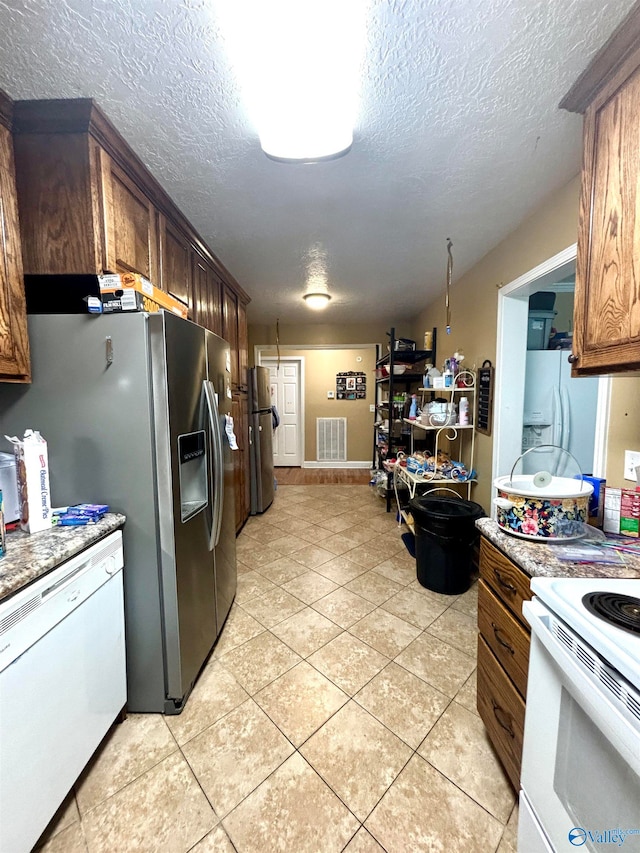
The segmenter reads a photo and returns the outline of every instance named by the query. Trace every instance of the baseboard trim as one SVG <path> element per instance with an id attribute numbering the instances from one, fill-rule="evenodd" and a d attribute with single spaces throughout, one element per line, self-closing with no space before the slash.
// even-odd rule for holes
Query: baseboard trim
<path id="1" fill-rule="evenodd" d="M 369 461 L 328 462 L 310 461 L 304 461 L 302 465 L 303 468 L 316 469 L 366 469 L 371 468 L 371 462 Z"/>

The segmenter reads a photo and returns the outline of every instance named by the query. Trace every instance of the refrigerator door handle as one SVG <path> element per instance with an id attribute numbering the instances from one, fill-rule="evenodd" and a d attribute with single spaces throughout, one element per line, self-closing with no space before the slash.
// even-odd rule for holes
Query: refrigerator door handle
<path id="1" fill-rule="evenodd" d="M 222 443 L 219 422 L 219 413 L 214 388 L 210 380 L 203 380 L 203 387 L 210 423 L 213 448 L 212 447 L 213 463 L 213 507 L 211 527 L 209 533 L 209 549 L 213 550 L 219 542 L 222 519 L 223 500 L 224 466 Z"/>
<path id="2" fill-rule="evenodd" d="M 570 406 L 568 393 L 565 387 L 561 387 L 562 423 L 563 428 L 562 437 L 562 446 L 565 450 L 569 450 L 571 430 L 571 423 Z"/>
<path id="3" fill-rule="evenodd" d="M 556 385 L 553 388 L 553 421 L 552 444 L 562 447 L 563 427 L 562 410 L 562 406 L 559 389 Z"/>

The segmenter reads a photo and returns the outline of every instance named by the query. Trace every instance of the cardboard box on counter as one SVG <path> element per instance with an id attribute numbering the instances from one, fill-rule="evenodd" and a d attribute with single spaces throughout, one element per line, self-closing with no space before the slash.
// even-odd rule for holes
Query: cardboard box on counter
<path id="1" fill-rule="evenodd" d="M 629 537 L 640 537 L 640 487 L 633 489 L 625 489 L 605 487 L 603 532 L 625 535 Z"/>
<path id="2" fill-rule="evenodd" d="M 134 311 L 147 311 L 153 314 L 162 308 L 186 318 L 189 310 L 186 305 L 158 288 L 141 275 L 130 273 L 123 274 L 93 275 L 25 275 L 25 291 L 28 314 L 61 314 L 65 313 L 84 314 L 91 311 L 95 313 L 110 313 Z"/>

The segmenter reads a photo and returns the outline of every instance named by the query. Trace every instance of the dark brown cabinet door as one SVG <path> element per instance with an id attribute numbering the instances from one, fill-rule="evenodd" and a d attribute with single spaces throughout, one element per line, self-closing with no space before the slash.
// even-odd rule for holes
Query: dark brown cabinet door
<path id="1" fill-rule="evenodd" d="M 640 368 L 640 68 L 613 94 L 608 91 L 591 105 L 585 115 L 585 143 L 581 219 L 578 243 L 574 343 L 575 369 L 578 374 Z"/>
<path id="2" fill-rule="evenodd" d="M 238 324 L 238 337 L 237 341 L 238 351 L 238 387 L 243 390 L 248 390 L 247 378 L 248 360 L 248 330 L 246 309 L 246 305 L 242 300 L 238 299 L 238 312 L 237 316 Z"/>
<path id="3" fill-rule="evenodd" d="M 223 334 L 222 329 L 219 279 L 210 265 L 199 253 L 194 250 L 193 255 L 193 273 L 192 302 L 193 308 L 192 319 L 200 325 L 219 335 Z"/>
<path id="4" fill-rule="evenodd" d="M 103 150 L 101 154 L 102 176 L 102 194 L 104 207 L 106 255 L 105 268 L 112 272 L 133 272 L 141 274 L 157 285 L 159 280 L 158 267 L 158 234 L 157 213 L 152 203 L 144 193 Z"/>
<path id="5" fill-rule="evenodd" d="M 236 533 L 240 530 L 248 517 L 250 509 L 249 454 L 248 429 L 248 399 L 246 394 L 234 394 L 232 401 L 232 415 L 234 422 L 234 427 L 239 449 L 233 453 L 234 465 L 235 494 L 236 512 Z"/>
<path id="6" fill-rule="evenodd" d="M 162 214 L 159 218 L 160 232 L 160 273 L 158 286 L 163 290 L 190 307 L 192 288 L 192 265 L 191 261 L 192 249 L 191 244 L 187 236 Z"/>
<path id="7" fill-rule="evenodd" d="M 30 381 L 30 367 L 21 251 L 15 180 L 15 171 L 11 133 L 6 127 L 0 125 L 0 380 Z"/>
<path id="8" fill-rule="evenodd" d="M 223 337 L 229 342 L 231 349 L 231 366 L 232 386 L 237 388 L 239 384 L 238 334 L 238 304 L 239 300 L 235 291 L 225 284 L 223 284 L 222 291 L 222 303 Z"/>
<path id="9" fill-rule="evenodd" d="M 575 376 L 640 370 L 640 46 L 637 41 L 640 30 L 640 5 L 635 5 L 560 102 L 560 107 L 584 115 L 584 142 L 575 290 L 573 351 L 570 358 Z"/>

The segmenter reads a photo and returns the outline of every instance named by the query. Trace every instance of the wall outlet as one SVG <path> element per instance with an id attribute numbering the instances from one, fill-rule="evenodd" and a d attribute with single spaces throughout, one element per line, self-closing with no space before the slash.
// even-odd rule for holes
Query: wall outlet
<path id="1" fill-rule="evenodd" d="M 636 467 L 640 465 L 640 452 L 625 450 L 624 461 L 624 479 L 633 481 L 638 484 L 638 480 L 636 476 Z"/>

